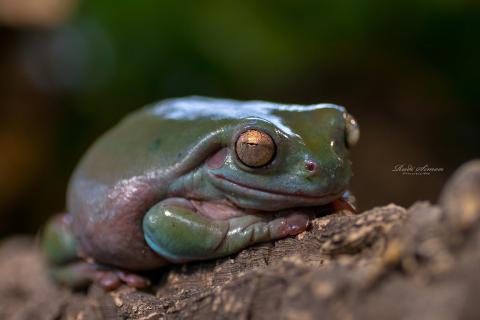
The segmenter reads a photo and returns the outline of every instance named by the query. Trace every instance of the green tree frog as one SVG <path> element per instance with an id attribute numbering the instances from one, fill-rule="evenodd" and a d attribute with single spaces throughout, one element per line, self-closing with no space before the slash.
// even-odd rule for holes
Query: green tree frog
<path id="1" fill-rule="evenodd" d="M 155 269 L 169 263 L 179 263 L 228 256 L 250 245 L 299 234 L 306 229 L 312 216 L 320 209 L 342 199 L 352 175 L 348 149 L 359 139 L 358 123 L 344 108 L 333 104 L 292 105 L 255 101 L 246 102 L 200 97 L 188 97 L 166 100 L 146 107 L 128 116 L 94 143 L 77 166 L 70 181 L 67 194 L 67 213 L 53 217 L 45 228 L 42 238 L 42 247 L 53 276 L 57 281 L 72 286 L 80 286 L 95 282 L 107 289 L 112 289 L 123 283 L 135 287 L 148 287 L 148 279 L 139 275 L 142 271 Z"/>

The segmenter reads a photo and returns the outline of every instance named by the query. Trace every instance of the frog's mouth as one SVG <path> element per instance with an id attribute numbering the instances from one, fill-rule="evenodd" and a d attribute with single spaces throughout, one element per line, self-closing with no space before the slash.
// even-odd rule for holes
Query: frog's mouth
<path id="1" fill-rule="evenodd" d="M 319 195 L 313 195 L 300 192 L 293 193 L 251 186 L 245 184 L 231 179 L 219 174 L 209 173 L 212 177 L 211 181 L 216 187 L 224 192 L 229 200 L 234 203 L 239 207 L 266 210 L 266 211 L 291 208 L 294 207 L 300 207 L 321 206 L 332 202 L 337 199 L 341 198 L 344 191 Z M 250 201 L 242 201 L 242 199 L 253 199 L 258 200 L 256 203 L 262 202 L 261 208 L 257 208 L 255 204 L 250 205 Z"/>

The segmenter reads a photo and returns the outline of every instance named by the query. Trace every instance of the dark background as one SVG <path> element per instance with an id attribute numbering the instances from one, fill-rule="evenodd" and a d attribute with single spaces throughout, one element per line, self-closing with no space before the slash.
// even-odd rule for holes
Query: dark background
<path id="1" fill-rule="evenodd" d="M 45 0 L 30 1 L 0 0 L 0 237 L 13 233 L 34 233 L 49 215 L 63 210 L 65 189 L 70 174 L 79 158 L 96 137 L 132 110 L 160 99 L 194 94 L 239 99 L 261 99 L 287 103 L 310 103 L 329 102 L 344 105 L 360 122 L 362 133 L 359 145 L 353 151 L 355 177 L 352 186 L 362 210 L 392 202 L 407 206 L 418 200 L 436 201 L 442 185 L 455 168 L 465 161 L 479 156 L 480 10 L 479 2 L 462 0 L 344 1 L 212 1 L 105 0 L 101 1 Z M 423 176 L 405 176 L 391 171 L 396 164 L 445 168 L 444 172 Z"/>

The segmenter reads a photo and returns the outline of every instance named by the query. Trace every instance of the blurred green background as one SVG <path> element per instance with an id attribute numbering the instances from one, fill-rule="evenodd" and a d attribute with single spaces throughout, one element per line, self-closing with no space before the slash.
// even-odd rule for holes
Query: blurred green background
<path id="1" fill-rule="evenodd" d="M 49 215 L 64 210 L 64 195 L 69 176 L 79 158 L 96 137 L 117 122 L 127 113 L 155 100 L 192 94 L 239 99 L 261 99 L 289 103 L 310 103 L 329 102 L 344 105 L 359 121 L 362 131 L 360 142 L 353 152 L 354 176 L 352 187 L 362 209 L 391 202 L 409 206 L 416 200 L 435 201 L 443 183 L 459 164 L 479 155 L 480 7 L 479 2 L 462 0 L 336 1 L 279 0 L 275 1 L 160 1 L 156 0 L 112 1 L 37 0 L 33 1 L 0 0 L 0 236 L 21 232 L 33 233 Z M 391 171 L 397 163 L 444 168 L 444 172 L 425 176 L 403 176 Z"/>

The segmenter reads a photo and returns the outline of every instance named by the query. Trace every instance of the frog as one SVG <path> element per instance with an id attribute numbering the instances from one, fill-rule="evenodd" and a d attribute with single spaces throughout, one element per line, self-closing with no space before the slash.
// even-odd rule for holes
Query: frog
<path id="1" fill-rule="evenodd" d="M 193 96 L 163 100 L 132 112 L 92 144 L 74 170 L 67 188 L 66 213 L 56 215 L 47 222 L 41 237 L 41 246 L 51 277 L 59 283 L 73 288 L 84 287 L 94 283 L 109 291 L 125 284 L 136 289 L 151 286 L 147 273 L 170 264 L 180 264 L 231 256 L 252 245 L 298 235 L 307 229 L 313 217 L 327 208 L 337 208 L 347 201 L 348 187 L 352 176 L 351 149 L 359 140 L 359 126 L 355 119 L 344 107 L 333 104 L 296 105 L 253 100 L 248 101 Z"/>

